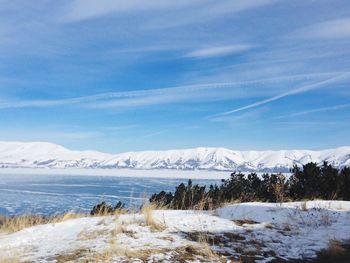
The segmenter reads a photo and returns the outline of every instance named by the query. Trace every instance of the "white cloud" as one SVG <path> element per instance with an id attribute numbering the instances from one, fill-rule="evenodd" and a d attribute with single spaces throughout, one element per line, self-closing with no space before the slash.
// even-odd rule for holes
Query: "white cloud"
<path id="1" fill-rule="evenodd" d="M 264 105 L 288 96 L 294 95 L 321 88 L 326 85 L 335 83 L 349 78 L 350 74 L 346 73 L 326 80 L 316 82 L 316 83 L 305 85 L 300 87 L 277 95 L 248 105 L 241 107 L 225 112 L 215 115 L 218 116 L 223 116 L 254 108 Z"/>
<path id="2" fill-rule="evenodd" d="M 322 112 L 326 112 L 330 111 L 339 110 L 343 109 L 348 108 L 350 107 L 350 104 L 340 104 L 342 105 L 337 105 L 328 107 L 324 107 L 310 110 L 302 111 L 294 113 L 287 115 L 277 117 L 278 119 L 285 118 L 296 117 L 310 114 Z"/>
<path id="3" fill-rule="evenodd" d="M 189 12 L 185 18 L 177 21 L 163 21 L 166 23 L 155 23 L 161 27 L 172 23 L 179 24 L 186 24 L 196 22 L 200 22 L 202 16 L 217 16 L 226 13 L 233 13 L 255 8 L 277 2 L 276 0 L 237 0 L 233 1 L 229 0 L 216 1 L 206 0 L 179 0 L 175 1 L 155 0 L 150 1 L 140 0 L 74 0 L 69 3 L 63 15 L 62 21 L 69 22 L 81 21 L 109 15 L 114 13 L 119 14 L 135 12 L 140 12 L 161 11 L 165 10 L 173 12 L 181 8 L 181 14 L 186 12 L 185 7 Z"/>
<path id="4" fill-rule="evenodd" d="M 116 126 L 106 127 L 102 127 L 102 129 L 109 131 L 119 131 L 132 129 L 141 127 L 141 125 L 137 124 L 132 124 L 128 125 L 124 125 Z"/>
<path id="5" fill-rule="evenodd" d="M 215 116 L 211 116 L 209 119 L 214 122 L 223 122 L 231 126 L 234 126 L 238 124 L 240 125 L 246 123 L 246 124 L 250 124 L 254 123 L 261 122 L 262 118 L 262 115 L 269 111 L 269 109 L 266 105 L 266 107 L 262 107 L 254 111 L 248 111 L 243 113 L 239 115 L 231 115 Z"/>
<path id="6" fill-rule="evenodd" d="M 3 129 L 0 132 L 1 140 L 24 141 L 38 141 L 63 142 L 74 142 L 95 139 L 100 137 L 104 134 L 97 132 L 90 132 L 78 131 L 74 132 L 66 131 L 60 131 L 48 130 L 43 128 L 36 130 L 32 130 L 26 129 L 25 133 L 22 132 L 24 131 Z"/>
<path id="7" fill-rule="evenodd" d="M 143 138 L 148 138 L 153 137 L 158 135 L 163 134 L 169 131 L 167 130 L 160 130 L 162 131 L 158 131 L 150 133 L 149 133 L 143 136 Z"/>
<path id="8" fill-rule="evenodd" d="M 340 19 L 332 20 L 316 24 L 310 26 L 300 30 L 295 33 L 296 37 L 309 38 L 317 38 L 334 39 L 345 38 L 350 37 L 350 18 L 344 18 Z"/>
<path id="9" fill-rule="evenodd" d="M 233 45 L 219 46 L 206 48 L 195 50 L 191 52 L 186 55 L 187 57 L 200 58 L 212 57 L 223 56 L 242 52 L 250 49 L 254 47 L 254 46 L 247 44 L 236 44 L 238 45 Z"/>
<path id="10" fill-rule="evenodd" d="M 89 96 L 84 96 L 72 98 L 58 99 L 29 100 L 19 99 L 4 99 L 0 100 L 0 109 L 19 108 L 43 108 L 76 105 L 82 107 L 94 109 L 99 109 L 112 108 L 119 109 L 178 103 L 201 102 L 209 102 L 231 100 L 245 98 L 268 96 L 272 96 L 271 98 L 237 109 L 227 112 L 218 115 L 224 115 L 263 105 L 281 98 L 321 87 L 328 84 L 345 79 L 350 73 L 345 73 L 341 75 L 336 73 L 325 73 L 321 74 L 315 74 L 303 75 L 301 79 L 299 75 L 281 76 L 277 78 L 267 78 L 247 81 L 243 81 L 220 83 L 212 83 L 171 87 L 167 88 L 151 89 L 102 93 Z M 334 77 L 327 80 L 317 82 L 313 84 L 306 85 L 296 89 L 284 92 L 294 81 L 303 80 L 320 80 L 321 76 Z M 276 95 L 281 92 L 283 93 Z"/>
<path id="11" fill-rule="evenodd" d="M 281 90 L 280 85 L 276 87 L 276 83 L 290 81 L 294 79 L 299 79 L 298 76 L 280 76 L 278 79 L 274 78 L 256 79 L 258 80 L 220 83 L 214 83 L 193 85 L 181 86 L 167 88 L 138 90 L 130 91 L 112 92 L 72 98 L 60 99 L 31 100 L 15 99 L 4 99 L 0 100 L 0 109 L 13 108 L 35 108 L 56 107 L 66 105 L 78 105 L 93 108 L 127 108 L 139 106 L 155 105 L 184 102 L 213 101 L 244 98 L 257 96 L 270 95 L 272 96 Z M 319 75 L 311 74 L 309 79 L 319 79 Z M 268 85 L 267 89 L 262 88 L 262 85 Z"/>
<path id="12" fill-rule="evenodd" d="M 197 0 L 180 0 L 174 1 L 154 0 L 150 1 L 138 0 L 76 0 L 71 2 L 68 6 L 64 15 L 63 20 L 70 22 L 86 20 L 111 14 L 112 13 L 120 13 L 140 11 L 146 11 L 167 9 L 171 10 L 171 9 L 189 6 L 194 4 L 203 2 L 207 2 L 207 0 L 203 1 Z"/>
<path id="13" fill-rule="evenodd" d="M 161 16 L 157 16 L 152 19 L 146 24 L 146 28 L 165 28 L 181 26 L 200 23 L 210 20 L 215 19 L 219 19 L 226 15 L 232 15 L 236 13 L 261 7 L 273 4 L 279 2 L 276 0 L 221 0 L 219 1 L 200 1 L 196 3 L 193 8 L 189 8 L 180 12 L 172 13 L 170 12 L 165 18 Z"/>

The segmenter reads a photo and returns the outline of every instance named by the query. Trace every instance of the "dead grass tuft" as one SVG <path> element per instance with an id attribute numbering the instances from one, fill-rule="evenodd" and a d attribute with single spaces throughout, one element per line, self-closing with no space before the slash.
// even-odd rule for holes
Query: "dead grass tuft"
<path id="1" fill-rule="evenodd" d="M 147 260 L 151 255 L 159 253 L 163 253 L 169 251 L 166 249 L 148 249 L 132 250 L 127 247 L 121 246 L 117 246 L 119 245 L 114 242 L 110 242 L 110 247 L 102 252 L 95 252 L 85 256 L 83 261 L 81 262 L 108 262 L 113 261 L 118 258 L 124 258 L 125 260 L 121 262 L 131 262 L 128 260 L 133 259 L 138 259 L 143 261 L 147 261 Z"/>
<path id="2" fill-rule="evenodd" d="M 88 216 L 85 214 L 70 212 L 60 215 L 50 216 L 32 215 L 30 214 L 17 216 L 5 217 L 0 217 L 0 232 L 11 233 L 19 231 L 25 228 L 31 227 L 36 225 L 54 223 L 62 222 L 70 219 L 83 217 Z"/>
<path id="3" fill-rule="evenodd" d="M 174 238 L 170 236 L 162 236 L 157 239 L 159 239 L 168 241 L 173 242 L 174 242 Z"/>
<path id="4" fill-rule="evenodd" d="M 17 257 L 9 257 L 7 258 L 0 258 L 0 263 L 19 263 L 20 261 L 21 260 Z"/>
<path id="5" fill-rule="evenodd" d="M 217 261 L 215 262 L 220 262 L 222 258 L 216 253 L 212 250 L 211 245 L 215 246 L 220 244 L 223 243 L 226 238 L 229 238 L 225 236 L 227 235 L 218 235 L 212 234 L 208 232 L 204 232 L 196 231 L 198 232 L 193 232 L 185 233 L 189 240 L 193 241 L 198 243 L 198 244 L 190 246 L 185 247 L 186 251 L 185 252 L 193 253 L 193 255 L 197 255 L 202 257 L 211 259 Z M 178 249 L 176 251 L 179 253 Z"/>
<path id="6" fill-rule="evenodd" d="M 324 255 L 334 256 L 343 254 L 345 252 L 345 248 L 343 247 L 341 242 L 338 241 L 333 239 L 329 241 L 329 245 L 327 249 L 322 252 L 323 256 Z"/>
<path id="7" fill-rule="evenodd" d="M 173 260 L 176 262 L 193 262 L 191 261 L 200 262 L 226 262 L 228 261 L 223 258 L 222 258 L 210 249 L 209 245 L 207 243 L 204 248 L 202 243 L 197 245 L 189 245 L 175 248 L 176 255 Z"/>
<path id="8" fill-rule="evenodd" d="M 3 217 L 0 218 L 0 232 L 11 233 L 16 232 L 22 229 L 36 225 L 42 224 L 46 223 L 45 217 L 33 215 L 23 215 L 23 216 Z"/>
<path id="9" fill-rule="evenodd" d="M 209 236 L 207 233 L 203 232 L 201 232 L 198 237 L 198 241 L 200 245 L 200 252 L 205 256 L 209 258 L 215 259 L 213 258 L 219 258 L 219 257 L 211 248 L 209 242 Z"/>
<path id="10" fill-rule="evenodd" d="M 274 228 L 272 224 L 271 223 L 267 223 L 266 225 L 265 223 L 265 228 L 269 229 L 273 229 Z"/>
<path id="11" fill-rule="evenodd" d="M 88 232 L 83 230 L 77 236 L 77 240 L 94 240 L 101 236 L 105 236 L 106 235 L 108 231 L 106 230 L 97 230 Z"/>
<path id="12" fill-rule="evenodd" d="M 233 220 L 233 221 L 236 225 L 241 226 L 245 224 L 249 224 L 247 225 L 254 224 L 259 224 L 259 222 L 252 220 L 248 219 L 244 219 L 242 220 Z"/>
<path id="13" fill-rule="evenodd" d="M 58 263 L 75 262 L 82 258 L 88 253 L 90 253 L 90 250 L 85 248 L 82 248 L 75 250 L 68 253 L 59 255 L 52 260 L 56 262 Z"/>
<path id="14" fill-rule="evenodd" d="M 125 232 L 125 230 L 124 225 L 123 227 L 120 223 L 116 222 L 115 227 L 113 228 L 111 232 L 112 236 L 117 236 L 117 235 Z"/>
<path id="15" fill-rule="evenodd" d="M 336 240 L 331 240 L 330 239 L 328 248 L 323 250 L 318 253 L 317 252 L 317 257 L 314 262 L 321 263 L 337 262 L 342 263 L 347 263 L 349 262 L 350 254 L 350 241 L 345 242 L 341 242 Z"/>
<path id="16" fill-rule="evenodd" d="M 283 224 L 283 231 L 288 232 L 292 230 L 290 225 L 288 223 L 284 223 L 286 224 Z"/>
<path id="17" fill-rule="evenodd" d="M 145 222 L 145 224 L 149 226 L 152 230 L 157 231 L 162 231 L 165 229 L 165 225 L 154 219 L 153 214 L 154 209 L 155 211 L 155 206 L 152 204 L 147 204 L 142 207 L 141 212 L 144 216 Z"/>
<path id="18" fill-rule="evenodd" d="M 25 263 L 29 263 L 29 261 L 27 261 L 21 260 L 21 256 L 22 252 L 20 249 L 11 247 L 6 247 L 1 250 L 0 251 L 0 263 L 20 263 L 18 262 Z"/>

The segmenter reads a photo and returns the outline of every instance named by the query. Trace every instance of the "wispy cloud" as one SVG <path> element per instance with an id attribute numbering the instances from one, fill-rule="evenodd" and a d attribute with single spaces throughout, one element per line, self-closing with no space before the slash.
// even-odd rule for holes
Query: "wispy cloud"
<path id="1" fill-rule="evenodd" d="M 328 128 L 332 129 L 332 126 L 349 126 L 350 124 L 350 120 L 346 119 L 347 120 L 335 121 L 322 121 L 324 120 L 317 121 L 286 121 L 276 122 L 272 123 L 272 127 L 280 129 L 278 128 L 290 129 L 291 126 L 298 127 L 308 127 L 318 129 L 321 127 L 324 129 Z"/>
<path id="2" fill-rule="evenodd" d="M 166 17 L 161 16 L 157 16 L 145 24 L 145 27 L 149 29 L 178 27 L 195 24 L 204 23 L 213 20 L 222 18 L 225 15 L 233 15 L 237 13 L 262 7 L 274 4 L 279 1 L 273 0 L 239 0 L 231 1 L 233 0 L 210 1 L 200 0 L 202 1 L 194 2 L 192 8 L 187 8 L 187 10 L 182 9 L 181 12 L 172 13 L 170 9 Z"/>
<path id="3" fill-rule="evenodd" d="M 324 22 L 315 24 L 305 28 L 301 29 L 293 34 L 298 37 L 309 38 L 318 38 L 333 39 L 346 38 L 350 37 L 350 18 L 343 18 L 341 19 L 337 19 Z"/>
<path id="4" fill-rule="evenodd" d="M 127 108 L 143 106 L 158 105 L 176 103 L 210 101 L 215 101 L 235 99 L 267 95 L 272 96 L 281 90 L 280 85 L 275 84 L 300 79 L 300 76 L 287 76 L 276 78 L 259 79 L 250 81 L 243 81 L 220 83 L 213 83 L 172 87 L 156 89 L 148 89 L 129 91 L 111 92 L 79 97 L 62 99 L 29 100 L 17 99 L 0 101 L 0 109 L 13 108 L 38 108 L 57 107 L 65 105 L 78 105 L 90 108 L 100 109 L 111 108 Z M 254 107 L 273 101 L 280 98 L 314 88 L 315 83 L 298 89 L 287 92 L 273 97 L 265 101 L 257 103 Z M 310 74 L 308 79 L 317 79 L 324 74 Z M 329 82 L 325 81 L 323 82 L 316 82 L 317 86 L 325 85 Z M 262 89 L 262 85 L 269 85 L 267 89 Z M 254 105 L 250 105 L 243 108 L 250 108 Z M 303 79 L 308 77 L 304 74 Z M 240 110 L 236 110 L 231 113 Z"/>
<path id="5" fill-rule="evenodd" d="M 305 85 L 288 91 L 272 97 L 241 107 L 225 112 L 216 115 L 218 116 L 222 116 L 231 114 L 257 107 L 276 101 L 285 97 L 302 93 L 312 90 L 318 89 L 323 87 L 326 85 L 335 83 L 344 80 L 348 79 L 350 76 L 349 72 L 329 79 L 310 84 Z"/>
<path id="6" fill-rule="evenodd" d="M 333 111 L 340 110 L 348 108 L 350 108 L 350 104 L 340 104 L 342 105 L 337 105 L 328 107 L 324 107 L 310 110 L 302 111 L 294 113 L 288 115 L 278 116 L 277 119 L 288 118 L 301 116 L 315 113 Z"/>
<path id="7" fill-rule="evenodd" d="M 72 142 L 88 140 L 95 139 L 102 136 L 102 134 L 98 132 L 71 131 L 60 131 L 48 130 L 43 128 L 40 130 L 32 130 L 26 129 L 26 133 L 16 130 L 11 130 L 3 129 L 0 133 L 0 137 L 4 140 L 19 140 L 28 141 L 39 141 L 62 142 Z"/>
<path id="8" fill-rule="evenodd" d="M 176 13 L 176 17 L 180 15 L 183 18 L 176 21 L 172 19 L 164 20 L 164 23 L 160 23 L 156 19 L 153 24 L 157 27 L 162 27 L 172 25 L 182 25 L 190 23 L 197 23 L 204 19 L 199 18 L 212 18 L 225 13 L 233 13 L 251 9 L 277 2 L 276 0 L 237 0 L 233 1 L 229 0 L 216 1 L 204 0 L 180 0 L 174 1 L 154 0 L 150 1 L 138 0 L 116 0 L 112 1 L 108 0 L 74 0 L 69 3 L 61 20 L 64 22 L 74 22 L 87 20 L 113 14 L 120 14 L 140 12 L 150 12 L 167 10 L 170 15 L 174 14 L 174 11 L 181 9 L 181 13 Z"/>
<path id="9" fill-rule="evenodd" d="M 254 47 L 253 45 L 245 44 L 238 44 L 236 45 L 229 45 L 212 47 L 195 50 L 187 54 L 186 57 L 199 58 L 215 57 L 228 55 L 238 53 L 249 50 L 250 49 Z"/>
<path id="10" fill-rule="evenodd" d="M 16 108 L 39 107 L 53 107 L 65 105 L 70 105 L 83 104 L 87 106 L 98 108 L 119 107 L 129 107 L 170 103 L 200 99 L 207 99 L 212 100 L 221 98 L 227 94 L 228 90 L 234 87 L 238 87 L 247 84 L 244 82 L 238 82 L 234 83 L 216 83 L 193 85 L 172 87 L 168 88 L 152 89 L 147 89 L 131 91 L 112 92 L 80 97 L 63 99 L 49 100 L 22 100 L 0 101 L 0 108 Z"/>
<path id="11" fill-rule="evenodd" d="M 149 133 L 143 136 L 143 138 L 149 138 L 163 134 L 166 132 L 168 132 L 168 130 L 160 130 L 162 131 L 158 131 L 150 133 Z"/>
<path id="12" fill-rule="evenodd" d="M 141 0 L 116 0 L 112 1 L 108 0 L 75 0 L 70 3 L 67 8 L 66 13 L 63 18 L 64 21 L 72 22 L 86 20 L 111 14 L 112 13 L 123 13 L 128 12 L 147 11 L 178 8 L 183 7 L 189 6 L 194 4 L 208 1 L 192 0 L 164 1 L 160 0 L 145 1 Z"/>
<path id="13" fill-rule="evenodd" d="M 137 124 L 131 124 L 129 125 L 125 125 L 115 126 L 105 127 L 101 127 L 105 130 L 110 131 L 119 131 L 133 129 L 141 127 L 141 125 Z"/>
<path id="14" fill-rule="evenodd" d="M 262 115 L 269 111 L 269 109 L 266 105 L 266 107 L 262 107 L 254 111 L 251 111 L 245 112 L 239 115 L 225 115 L 217 116 L 219 115 L 209 117 L 209 120 L 215 122 L 222 122 L 227 124 L 231 126 L 241 125 L 245 123 L 248 124 L 256 123 L 257 122 L 261 122 L 262 118 L 261 119 Z"/>

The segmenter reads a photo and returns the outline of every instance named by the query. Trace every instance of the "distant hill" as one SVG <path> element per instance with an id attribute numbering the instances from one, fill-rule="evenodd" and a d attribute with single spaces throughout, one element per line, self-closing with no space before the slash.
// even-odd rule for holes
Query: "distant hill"
<path id="1" fill-rule="evenodd" d="M 249 151 L 237 151 L 224 148 L 199 148 L 179 150 L 155 151 L 128 152 L 114 155 L 93 151 L 74 151 L 52 143 L 42 142 L 8 142 L 0 141 L 0 168 L 110 168 L 153 169 L 201 170 L 233 171 L 280 172 L 287 172 L 294 165 L 301 165 L 310 162 L 315 162 L 319 164 L 326 161 L 336 167 L 341 168 L 345 166 L 350 166 L 350 147 L 342 147 L 331 149 L 316 151 L 307 150 Z"/>

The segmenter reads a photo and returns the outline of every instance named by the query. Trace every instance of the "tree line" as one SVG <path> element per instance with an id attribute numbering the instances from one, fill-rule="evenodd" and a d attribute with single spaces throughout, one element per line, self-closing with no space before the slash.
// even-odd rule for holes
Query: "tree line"
<path id="1" fill-rule="evenodd" d="M 320 166 L 312 162 L 299 167 L 295 165 L 291 170 L 291 174 L 288 179 L 282 174 L 271 174 L 265 173 L 260 176 L 256 173 L 250 173 L 246 175 L 240 172 L 233 172 L 228 179 L 222 180 L 222 185 L 210 185 L 208 189 L 204 186 L 194 185 L 190 179 L 187 184 L 182 183 L 177 186 L 174 193 L 162 191 L 151 196 L 149 201 L 159 207 L 166 207 L 172 209 L 208 209 L 217 207 L 225 203 L 234 201 L 247 202 L 253 201 L 270 202 L 278 202 L 315 199 L 336 200 L 350 200 L 350 168 L 346 167 L 339 169 L 325 162 Z"/>

